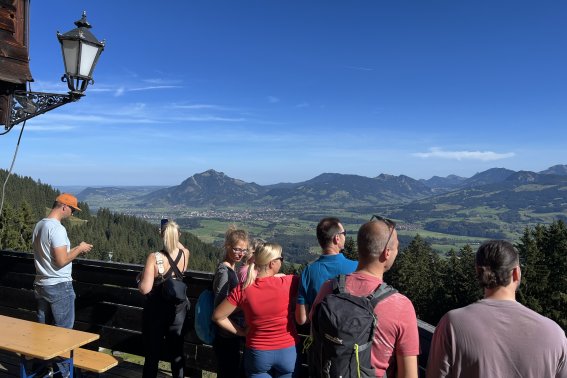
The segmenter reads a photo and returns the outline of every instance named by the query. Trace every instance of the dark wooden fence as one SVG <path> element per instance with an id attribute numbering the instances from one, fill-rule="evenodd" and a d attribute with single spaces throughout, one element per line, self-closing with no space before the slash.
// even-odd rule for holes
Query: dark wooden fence
<path id="1" fill-rule="evenodd" d="M 141 265 L 77 259 L 73 263 L 73 276 L 76 295 L 76 320 L 74 328 L 99 334 L 100 338 L 94 346 L 143 356 L 142 325 L 142 309 L 146 298 L 138 292 L 135 280 L 136 276 L 142 269 Z M 0 314 L 36 321 L 36 303 L 33 292 L 33 284 L 35 272 L 32 253 L 0 251 Z M 192 377 L 201 377 L 202 370 L 216 372 L 216 360 L 211 346 L 202 343 L 197 337 L 194 331 L 194 305 L 197 298 L 204 289 L 210 287 L 213 277 L 212 273 L 189 271 L 185 274 L 185 281 L 188 286 L 187 294 L 192 306 L 187 317 L 184 351 L 187 358 L 186 375 Z M 420 371 L 426 364 L 433 327 L 426 323 L 419 323 L 421 351 L 420 360 Z M 309 332 L 304 328 L 299 332 L 305 334 Z"/>

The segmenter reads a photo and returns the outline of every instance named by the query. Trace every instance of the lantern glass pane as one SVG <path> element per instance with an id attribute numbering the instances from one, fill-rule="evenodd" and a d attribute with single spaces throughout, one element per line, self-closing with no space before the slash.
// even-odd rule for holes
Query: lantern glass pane
<path id="1" fill-rule="evenodd" d="M 79 41 L 67 40 L 62 40 L 62 48 L 65 67 L 66 72 L 72 76 L 77 75 L 78 71 L 78 64 L 77 64 L 79 45 Z"/>
<path id="2" fill-rule="evenodd" d="M 94 63 L 97 56 L 98 48 L 97 46 L 88 43 L 82 42 L 81 54 L 79 75 L 84 76 L 91 77 L 91 75 Z"/>

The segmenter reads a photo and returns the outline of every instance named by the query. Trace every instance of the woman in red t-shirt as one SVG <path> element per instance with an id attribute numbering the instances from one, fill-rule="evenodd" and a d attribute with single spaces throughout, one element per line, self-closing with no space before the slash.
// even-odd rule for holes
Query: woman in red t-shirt
<path id="1" fill-rule="evenodd" d="M 255 252 L 255 261 L 249 265 L 248 276 L 243 285 L 235 288 L 230 294 L 214 311 L 213 320 L 222 328 L 236 335 L 246 335 L 246 346 L 244 354 L 244 364 L 247 377 L 257 377 L 272 373 L 278 377 L 292 377 L 296 363 L 296 346 L 298 339 L 292 309 L 297 294 L 298 276 L 278 274 L 283 262 L 282 249 L 280 245 L 272 243 L 266 243 L 258 246 Z M 228 317 L 237 307 L 243 310 L 247 326 L 246 330 L 233 322 Z"/>

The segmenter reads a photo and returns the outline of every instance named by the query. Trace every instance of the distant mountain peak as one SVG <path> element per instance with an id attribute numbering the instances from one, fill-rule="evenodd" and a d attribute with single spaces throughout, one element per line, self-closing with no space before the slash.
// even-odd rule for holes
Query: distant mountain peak
<path id="1" fill-rule="evenodd" d="M 539 172 L 541 174 L 548 174 L 563 175 L 567 175 L 567 165 L 563 165 L 559 164 L 560 165 L 555 165 L 543 171 Z"/>
<path id="2" fill-rule="evenodd" d="M 205 171 L 200 173 L 196 173 L 191 176 L 192 177 L 218 177 L 220 178 L 225 177 L 229 177 L 223 172 L 217 171 L 213 169 L 209 169 Z"/>
<path id="3" fill-rule="evenodd" d="M 478 173 L 474 175 L 470 178 L 465 180 L 463 183 L 464 186 L 474 187 L 479 186 L 496 183 L 503 182 L 516 172 L 515 171 L 503 168 L 492 168 L 485 171 Z"/>

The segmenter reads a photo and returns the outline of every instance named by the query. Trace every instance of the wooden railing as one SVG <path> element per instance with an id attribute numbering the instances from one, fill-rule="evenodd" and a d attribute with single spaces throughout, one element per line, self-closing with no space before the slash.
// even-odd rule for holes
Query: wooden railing
<path id="1" fill-rule="evenodd" d="M 136 276 L 142 269 L 141 265 L 78 259 L 73 262 L 73 276 L 76 295 L 76 319 L 74 328 L 100 334 L 100 338 L 95 346 L 137 355 L 143 356 L 142 323 L 142 309 L 146 299 L 138 292 L 135 280 Z M 0 251 L 0 314 L 25 319 L 36 320 L 36 302 L 33 291 L 33 284 L 35 273 L 33 254 L 21 252 Z M 192 305 L 187 317 L 184 351 L 187 358 L 186 375 L 192 377 L 200 377 L 203 370 L 216 372 L 216 360 L 211 346 L 202 343 L 197 337 L 194 331 L 194 304 L 200 293 L 211 285 L 214 274 L 188 270 L 184 279 L 188 287 L 187 294 Z M 433 327 L 426 323 L 420 322 L 419 327 L 421 352 L 419 364 L 421 372 L 426 364 Z M 300 328 L 300 334 L 308 334 L 308 329 Z"/>

